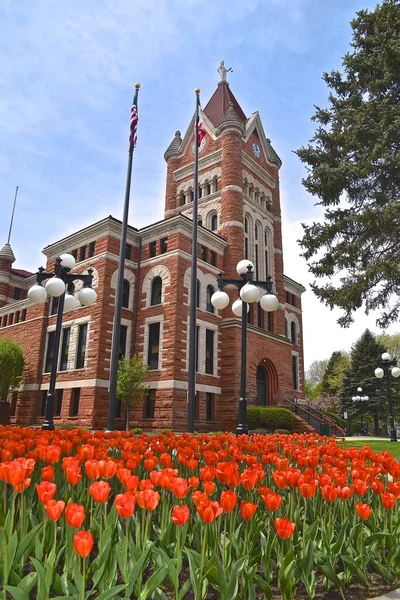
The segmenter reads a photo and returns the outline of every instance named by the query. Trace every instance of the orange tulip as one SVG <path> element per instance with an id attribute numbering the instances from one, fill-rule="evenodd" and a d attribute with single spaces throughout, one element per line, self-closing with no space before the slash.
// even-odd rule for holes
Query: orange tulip
<path id="1" fill-rule="evenodd" d="M 356 510 L 360 518 L 367 520 L 370 516 L 372 512 L 372 508 L 367 504 L 359 503 L 356 506 Z"/>
<path id="2" fill-rule="evenodd" d="M 280 519 L 282 518 L 276 518 L 274 523 L 275 527 L 277 533 L 280 538 L 285 539 L 289 538 L 294 532 L 295 528 L 295 524 L 286 518 Z"/>
<path id="3" fill-rule="evenodd" d="M 237 496 L 235 492 L 233 491 L 224 491 L 221 493 L 220 500 L 220 504 L 223 509 L 224 512 L 227 513 L 232 512 L 235 507 L 237 503 Z"/>
<path id="4" fill-rule="evenodd" d="M 39 501 L 45 504 L 50 500 L 53 499 L 56 493 L 56 484 L 52 483 L 48 481 L 42 481 L 41 483 L 36 485 L 37 494 L 38 494 Z"/>
<path id="5" fill-rule="evenodd" d="M 175 497 L 180 499 L 185 498 L 189 489 L 189 486 L 187 480 L 183 478 L 177 478 L 173 479 L 170 484 L 170 489 L 174 495 Z"/>
<path id="6" fill-rule="evenodd" d="M 273 492 L 271 492 L 261 496 L 267 508 L 272 512 L 276 510 L 281 506 L 282 502 L 282 496 Z"/>
<path id="7" fill-rule="evenodd" d="M 188 520 L 190 515 L 190 513 L 189 509 L 187 505 L 181 505 L 179 506 L 174 506 L 172 512 L 171 519 L 174 523 L 177 526 L 181 526 L 185 524 Z"/>
<path id="8" fill-rule="evenodd" d="M 47 481 L 52 482 L 54 479 L 54 467 L 50 465 L 47 466 L 41 469 L 41 473 L 42 479 L 43 481 Z"/>
<path id="9" fill-rule="evenodd" d="M 95 502 L 101 503 L 106 502 L 110 493 L 111 488 L 108 482 L 102 481 L 97 481 L 90 485 L 89 492 L 93 498 Z"/>
<path id="10" fill-rule="evenodd" d="M 240 513 L 243 519 L 247 521 L 251 520 L 255 513 L 258 507 L 258 505 L 248 501 L 242 501 L 242 502 L 240 506 Z"/>
<path id="11" fill-rule="evenodd" d="M 136 500 L 140 507 L 149 510 L 154 510 L 157 506 L 160 500 L 160 496 L 159 492 L 149 489 L 137 492 L 136 493 Z"/>
<path id="12" fill-rule="evenodd" d="M 206 523 L 210 523 L 216 519 L 223 512 L 223 508 L 219 504 L 218 502 L 207 499 L 200 502 L 196 507 L 196 509 L 199 515 L 201 520 Z"/>
<path id="13" fill-rule="evenodd" d="M 85 513 L 84 506 L 76 503 L 71 503 L 66 506 L 65 511 L 65 517 L 68 524 L 69 525 L 74 528 L 77 528 L 81 526 L 85 518 Z"/>
<path id="14" fill-rule="evenodd" d="M 321 494 L 323 499 L 328 502 L 333 502 L 337 499 L 338 495 L 338 491 L 333 486 L 329 485 L 325 485 L 320 488 L 321 490 Z"/>
<path id="15" fill-rule="evenodd" d="M 253 490 L 257 482 L 258 477 L 257 476 L 257 472 L 250 469 L 245 469 L 245 471 L 241 474 L 240 479 L 243 486 L 247 491 L 249 491 Z"/>
<path id="16" fill-rule="evenodd" d="M 188 479 L 188 483 L 191 490 L 195 491 L 199 487 L 200 481 L 198 477 L 196 476 L 190 476 Z"/>
<path id="17" fill-rule="evenodd" d="M 381 500 L 382 504 L 385 508 L 389 510 L 394 508 L 396 504 L 396 496 L 390 492 L 385 492 L 381 494 Z"/>
<path id="18" fill-rule="evenodd" d="M 210 496 L 215 493 L 216 488 L 216 484 L 212 481 L 206 481 L 203 483 L 204 493 L 208 495 L 206 496 Z"/>
<path id="19" fill-rule="evenodd" d="M 80 467 L 75 466 L 77 467 L 67 467 L 66 472 L 65 470 L 66 476 L 66 478 L 69 484 L 73 486 L 76 486 L 82 478 L 82 473 Z"/>
<path id="20" fill-rule="evenodd" d="M 75 550 L 79 556 L 84 557 L 89 556 L 94 544 L 94 540 L 92 534 L 89 532 L 83 530 L 74 535 L 74 546 Z"/>
<path id="21" fill-rule="evenodd" d="M 299 490 L 301 495 L 305 498 L 310 498 L 314 496 L 316 492 L 316 483 L 314 482 L 306 482 L 299 485 Z"/>
<path id="22" fill-rule="evenodd" d="M 353 485 L 355 493 L 359 496 L 363 496 L 367 493 L 368 487 L 365 481 L 364 481 L 360 479 L 356 479 L 353 481 Z"/>
<path id="23" fill-rule="evenodd" d="M 115 499 L 115 507 L 118 514 L 124 518 L 128 518 L 132 516 L 135 510 L 135 504 L 136 502 L 134 494 L 130 492 L 127 492 L 123 494 L 118 494 Z"/>
<path id="24" fill-rule="evenodd" d="M 22 482 L 14 486 L 14 491 L 17 493 L 21 493 L 26 489 L 28 488 L 31 482 L 31 478 L 27 478 Z"/>
<path id="25" fill-rule="evenodd" d="M 85 470 L 88 477 L 93 480 L 96 480 L 100 478 L 101 474 L 99 461 L 98 461 L 94 459 L 91 459 L 85 462 Z"/>
<path id="26" fill-rule="evenodd" d="M 47 514 L 50 519 L 55 521 L 59 519 L 64 509 L 65 504 L 62 500 L 57 501 L 53 499 L 50 499 L 45 505 L 45 507 Z"/>

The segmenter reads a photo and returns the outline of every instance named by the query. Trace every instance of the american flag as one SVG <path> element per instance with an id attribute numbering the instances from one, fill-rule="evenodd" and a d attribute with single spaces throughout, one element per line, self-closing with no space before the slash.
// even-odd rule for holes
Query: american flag
<path id="1" fill-rule="evenodd" d="M 130 146 L 132 145 L 133 149 L 136 145 L 137 139 L 137 133 L 138 115 L 136 102 L 137 100 L 135 95 L 135 98 L 133 102 L 131 110 L 130 131 L 130 136 L 129 140 Z"/>
<path id="2" fill-rule="evenodd" d="M 197 140 L 198 146 L 199 148 L 203 139 L 206 135 L 206 132 L 203 126 L 202 120 L 201 117 L 201 108 L 200 111 L 199 121 L 197 125 L 197 133 L 198 137 Z M 195 133 L 196 135 L 196 131 L 195 129 Z"/>

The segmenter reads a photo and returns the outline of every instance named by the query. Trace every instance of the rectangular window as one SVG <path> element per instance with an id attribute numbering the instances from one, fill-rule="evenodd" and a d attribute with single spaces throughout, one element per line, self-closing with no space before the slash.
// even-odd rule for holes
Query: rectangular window
<path id="1" fill-rule="evenodd" d="M 168 248 L 168 238 L 164 238 L 160 240 L 160 253 L 163 254 L 167 252 Z"/>
<path id="2" fill-rule="evenodd" d="M 125 259 L 127 260 L 131 260 L 132 250 L 132 246 L 130 244 L 126 243 L 125 250 Z"/>
<path id="3" fill-rule="evenodd" d="M 2 318 L 0 315 L 0 328 L 2 325 Z"/>
<path id="4" fill-rule="evenodd" d="M 148 326 L 148 359 L 147 361 L 150 369 L 159 369 L 159 361 L 160 339 L 160 324 L 159 322 L 153 323 Z"/>
<path id="5" fill-rule="evenodd" d="M 14 290 L 14 294 L 13 296 L 14 300 L 19 300 L 21 299 L 22 289 L 17 287 L 15 287 Z"/>
<path id="6" fill-rule="evenodd" d="M 21 321 L 25 321 L 26 319 L 26 311 L 27 313 L 26 309 L 23 309 L 22 312 Z"/>
<path id="7" fill-rule="evenodd" d="M 57 389 L 55 393 L 55 416 L 57 416 L 57 417 L 61 416 L 62 405 L 63 393 L 64 389 Z"/>
<path id="8" fill-rule="evenodd" d="M 76 369 L 80 369 L 84 368 L 85 364 L 87 337 L 88 326 L 87 323 L 79 325 L 78 342 L 76 360 Z"/>
<path id="9" fill-rule="evenodd" d="M 205 372 L 208 374 L 214 374 L 214 330 L 206 329 L 206 357 Z"/>
<path id="10" fill-rule="evenodd" d="M 294 307 L 296 307 L 296 297 L 293 293 L 291 296 L 291 302 Z"/>
<path id="11" fill-rule="evenodd" d="M 54 351 L 54 347 L 55 331 L 53 331 L 48 333 L 47 346 L 46 358 L 45 363 L 45 368 L 44 372 L 48 373 L 49 372 L 51 371 L 53 359 Z"/>
<path id="12" fill-rule="evenodd" d="M 266 278 L 270 275 L 269 270 L 269 257 L 268 252 L 269 251 L 265 250 L 265 264 L 266 274 L 265 272 Z"/>
<path id="13" fill-rule="evenodd" d="M 82 246 L 80 249 L 80 261 L 81 261 L 85 260 L 86 256 L 86 246 Z"/>
<path id="14" fill-rule="evenodd" d="M 287 290 L 285 293 L 285 297 L 286 303 L 290 304 L 291 302 L 291 295 Z"/>
<path id="15" fill-rule="evenodd" d="M 59 297 L 53 297 L 51 303 L 50 315 L 54 315 L 57 314 L 58 310 L 59 302 Z"/>
<path id="16" fill-rule="evenodd" d="M 77 257 L 78 251 L 79 250 L 75 249 L 71 251 L 71 255 L 75 258 L 76 261 L 77 259 Z"/>
<path id="17" fill-rule="evenodd" d="M 203 244 L 201 247 L 201 260 L 207 262 L 207 246 L 206 248 Z"/>
<path id="18" fill-rule="evenodd" d="M 20 320 L 20 311 L 17 311 L 15 315 L 15 323 L 18 323 Z"/>
<path id="19" fill-rule="evenodd" d="M 259 280 L 259 248 L 257 243 L 255 246 L 255 277 L 256 281 Z"/>
<path id="20" fill-rule="evenodd" d="M 14 320 L 14 315 L 12 312 L 9 316 L 9 325 L 12 325 Z"/>
<path id="21" fill-rule="evenodd" d="M 199 345 L 200 327 L 198 326 L 196 326 L 196 372 L 200 371 L 199 370 Z"/>
<path id="22" fill-rule="evenodd" d="M 120 326 L 119 347 L 119 360 L 126 356 L 127 335 L 128 328 L 125 324 Z"/>
<path id="23" fill-rule="evenodd" d="M 207 392 L 206 395 L 206 421 L 213 421 L 214 419 L 214 394 L 212 393 Z"/>
<path id="24" fill-rule="evenodd" d="M 81 394 L 81 388 L 73 388 L 72 391 L 70 410 L 70 415 L 68 416 L 75 417 L 79 415 L 80 396 Z"/>
<path id="25" fill-rule="evenodd" d="M 264 312 L 261 307 L 259 303 L 258 306 L 258 326 L 259 328 L 263 328 Z"/>
<path id="26" fill-rule="evenodd" d="M 42 417 L 46 416 L 45 415 L 47 399 L 48 390 L 43 390 L 41 396 L 40 415 Z"/>
<path id="27" fill-rule="evenodd" d="M 70 339 L 70 334 L 71 330 L 69 326 L 69 328 L 64 328 L 62 332 L 61 355 L 60 360 L 59 371 L 63 371 L 67 370 L 68 366 L 69 343 Z"/>
<path id="28" fill-rule="evenodd" d="M 156 390 L 154 389 L 150 389 L 147 394 L 146 401 L 144 407 L 144 418 L 147 419 L 154 419 L 155 411 L 155 406 Z"/>
<path id="29" fill-rule="evenodd" d="M 94 241 L 89 244 L 89 257 L 93 257 L 95 254 L 95 250 L 96 242 Z"/>
<path id="30" fill-rule="evenodd" d="M 3 320 L 3 326 L 5 327 L 7 326 L 8 316 L 9 315 L 4 315 Z"/>
<path id="31" fill-rule="evenodd" d="M 268 312 L 268 330 L 269 332 L 273 332 L 274 330 L 274 321 L 273 314 L 272 312 Z"/>
<path id="32" fill-rule="evenodd" d="M 248 253 L 249 255 L 248 248 L 248 239 L 249 238 L 245 237 L 244 244 L 245 247 L 244 248 L 245 259 L 247 259 L 249 258 Z"/>
<path id="33" fill-rule="evenodd" d="M 155 257 L 157 252 L 157 250 L 156 241 L 149 243 L 149 256 L 151 257 Z"/>
<path id="34" fill-rule="evenodd" d="M 194 413 L 195 411 L 194 417 L 196 421 L 199 421 L 200 419 L 200 401 L 199 392 L 196 392 L 195 395 L 195 408 Z"/>
<path id="35" fill-rule="evenodd" d="M 296 356 L 292 356 L 292 370 L 293 384 L 294 390 L 298 390 L 299 389 L 298 384 L 298 357 Z"/>
<path id="36" fill-rule="evenodd" d="M 210 253 L 210 263 L 212 266 L 216 266 L 217 259 L 217 255 L 215 251 L 211 250 Z"/>

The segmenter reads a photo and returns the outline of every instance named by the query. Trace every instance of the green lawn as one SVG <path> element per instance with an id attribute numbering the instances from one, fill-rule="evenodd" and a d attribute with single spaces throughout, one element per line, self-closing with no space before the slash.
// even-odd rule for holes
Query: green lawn
<path id="1" fill-rule="evenodd" d="M 390 440 L 374 441 L 375 440 L 367 441 L 368 440 L 363 441 L 357 440 L 355 437 L 355 440 L 348 441 L 344 442 L 346 447 L 351 447 L 362 448 L 363 446 L 367 446 L 371 447 L 373 451 L 377 453 L 382 451 L 387 450 L 392 453 L 395 458 L 400 459 L 400 442 L 390 442 Z"/>

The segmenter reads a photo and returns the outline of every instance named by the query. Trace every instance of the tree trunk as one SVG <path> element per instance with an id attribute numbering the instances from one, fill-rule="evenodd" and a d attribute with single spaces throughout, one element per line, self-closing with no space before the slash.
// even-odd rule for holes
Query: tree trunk
<path id="1" fill-rule="evenodd" d="M 374 428 L 374 432 L 375 436 L 379 436 L 379 424 L 378 413 L 376 409 L 375 409 L 373 413 Z"/>
<path id="2" fill-rule="evenodd" d="M 126 403 L 126 431 L 129 431 L 129 427 L 130 407 L 129 403 Z"/>

